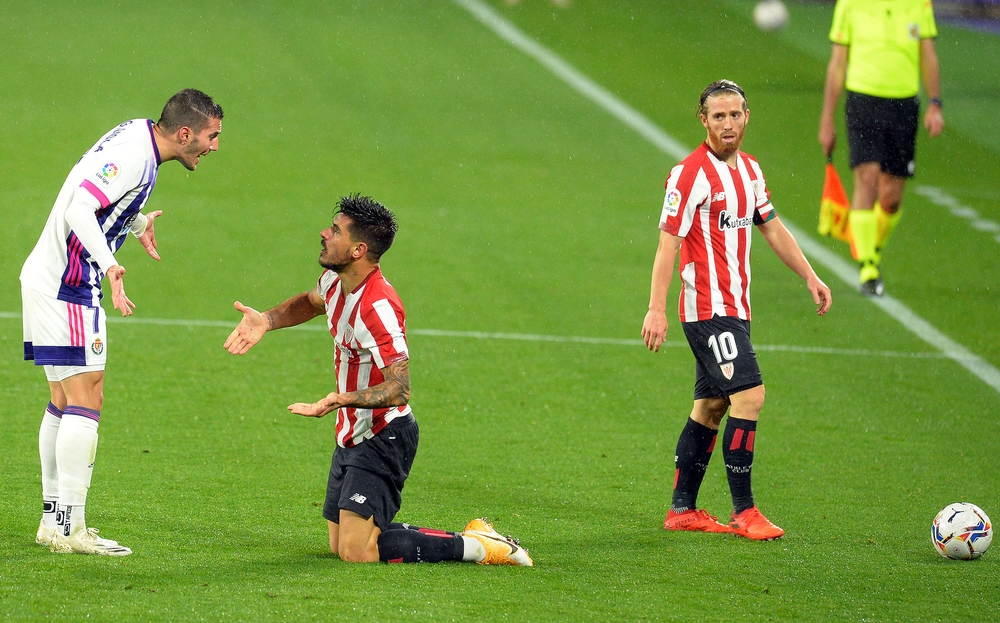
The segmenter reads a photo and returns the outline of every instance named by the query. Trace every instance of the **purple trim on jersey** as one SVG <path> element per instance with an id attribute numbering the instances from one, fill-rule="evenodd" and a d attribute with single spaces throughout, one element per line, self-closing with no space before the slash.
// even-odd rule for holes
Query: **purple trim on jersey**
<path id="1" fill-rule="evenodd" d="M 33 346 L 32 342 L 24 342 L 24 361 L 30 361 L 34 359 Z"/>
<path id="2" fill-rule="evenodd" d="M 124 242 L 124 238 L 128 231 L 125 227 L 126 223 L 131 224 L 132 217 L 139 212 L 147 200 L 155 180 L 155 176 L 152 180 L 119 215 L 117 219 L 111 227 L 106 230 L 105 235 L 112 252 L 117 252 Z M 98 224 L 103 228 L 108 218 L 117 208 L 118 203 L 101 210 L 96 213 Z"/>
<path id="3" fill-rule="evenodd" d="M 64 415 L 76 415 L 88 418 L 97 422 L 99 422 L 100 416 L 100 411 L 91 409 L 85 407 L 74 405 L 68 405 L 63 412 Z"/>
<path id="4" fill-rule="evenodd" d="M 67 266 L 62 277 L 57 299 L 86 306 L 94 306 L 94 292 L 96 288 L 99 301 L 103 296 L 100 287 L 100 280 L 103 276 L 99 269 L 95 269 L 89 261 L 90 255 L 75 234 L 71 232 L 67 240 Z M 93 276 L 97 276 L 96 286 L 92 281 Z"/>
<path id="5" fill-rule="evenodd" d="M 64 412 L 60 410 L 50 401 L 47 406 L 46 411 L 55 417 L 61 419 Z"/>
<path id="6" fill-rule="evenodd" d="M 34 362 L 36 366 L 48 365 L 65 366 L 86 366 L 86 349 L 82 346 L 44 346 L 34 345 L 33 350 Z"/>
<path id="7" fill-rule="evenodd" d="M 89 180 L 86 179 L 81 182 L 80 186 L 92 194 L 99 202 L 102 208 L 106 208 L 110 203 L 106 195 Z"/>
<path id="8" fill-rule="evenodd" d="M 153 129 L 154 123 L 151 119 L 147 119 L 147 126 L 150 133 L 150 137 L 153 149 L 155 155 L 157 167 L 158 166 L 163 163 L 162 162 L 155 139 L 154 131 Z"/>
<path id="9" fill-rule="evenodd" d="M 97 301 L 102 300 L 101 281 L 104 275 L 100 268 L 89 261 L 91 256 L 72 231 L 67 240 L 67 264 L 57 296 L 59 300 L 90 306 L 95 305 L 94 296 L 96 291 Z M 105 238 L 112 253 L 117 252 L 124 243 L 128 229 L 125 224 L 130 225 L 134 215 L 141 211 L 155 186 L 159 166 L 152 166 L 148 161 L 141 179 L 148 180 L 140 191 L 132 200 L 125 209 L 118 213 L 115 221 L 105 232 Z M 102 208 L 94 213 L 98 224 L 103 230 L 109 217 L 115 213 L 124 197 L 111 205 L 102 200 Z"/>

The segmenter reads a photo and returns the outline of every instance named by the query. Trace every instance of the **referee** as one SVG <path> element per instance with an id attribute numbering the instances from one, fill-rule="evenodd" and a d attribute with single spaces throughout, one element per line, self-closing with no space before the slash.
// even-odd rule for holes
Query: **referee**
<path id="1" fill-rule="evenodd" d="M 832 52 L 827 72 L 818 139 L 828 159 L 836 144 L 834 110 L 846 85 L 846 121 L 851 167 L 854 173 L 854 190 L 849 221 L 852 234 L 852 250 L 860 265 L 860 291 L 865 295 L 882 296 L 884 288 L 880 266 L 883 248 L 901 215 L 900 208 L 905 181 L 914 175 L 915 142 L 919 115 L 918 93 L 922 79 L 928 102 L 923 124 L 932 138 L 939 135 L 944 127 L 938 62 L 934 42 L 937 31 L 930 0 L 837 0 L 830 36 Z"/>

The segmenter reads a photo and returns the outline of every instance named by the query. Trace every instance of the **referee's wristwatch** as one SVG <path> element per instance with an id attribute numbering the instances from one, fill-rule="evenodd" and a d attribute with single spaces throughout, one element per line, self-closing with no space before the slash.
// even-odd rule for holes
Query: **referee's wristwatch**
<path id="1" fill-rule="evenodd" d="M 941 97 L 932 97 L 928 99 L 929 105 L 936 105 L 939 109 L 943 109 L 943 103 Z"/>

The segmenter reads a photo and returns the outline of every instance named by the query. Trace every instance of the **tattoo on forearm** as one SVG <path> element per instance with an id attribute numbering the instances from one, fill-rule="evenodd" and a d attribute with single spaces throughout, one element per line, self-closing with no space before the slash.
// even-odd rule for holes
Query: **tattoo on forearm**
<path id="1" fill-rule="evenodd" d="M 378 408 L 407 405 L 410 394 L 410 380 L 408 370 L 408 361 L 404 360 L 390 365 L 382 370 L 385 380 L 376 386 L 354 392 L 354 398 L 351 402 L 351 406 L 363 408 Z"/>

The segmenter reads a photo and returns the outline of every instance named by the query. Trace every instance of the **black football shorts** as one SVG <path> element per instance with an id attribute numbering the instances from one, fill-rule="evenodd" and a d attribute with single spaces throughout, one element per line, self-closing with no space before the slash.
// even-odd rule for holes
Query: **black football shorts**
<path id="1" fill-rule="evenodd" d="M 374 523 L 381 530 L 386 530 L 401 507 L 401 492 L 416 454 L 419 432 L 416 420 L 409 414 L 392 421 L 374 437 L 350 448 L 337 447 L 333 455 L 322 516 L 330 521 L 339 524 L 339 513 L 341 509 L 352 511 L 365 518 L 374 517 Z"/>
<path id="2" fill-rule="evenodd" d="M 694 391 L 694 399 L 725 397 L 763 384 L 756 356 L 750 340 L 750 322 L 734 317 L 722 317 L 715 315 L 711 320 L 682 323 L 682 327 L 696 360 L 696 377 Z"/>
<path id="3" fill-rule="evenodd" d="M 914 175 L 915 142 L 919 121 L 919 103 L 917 97 L 894 99 L 877 97 L 848 91 L 846 101 L 846 119 L 851 169 L 865 162 L 878 162 L 883 172 L 899 177 L 909 178 Z"/>

